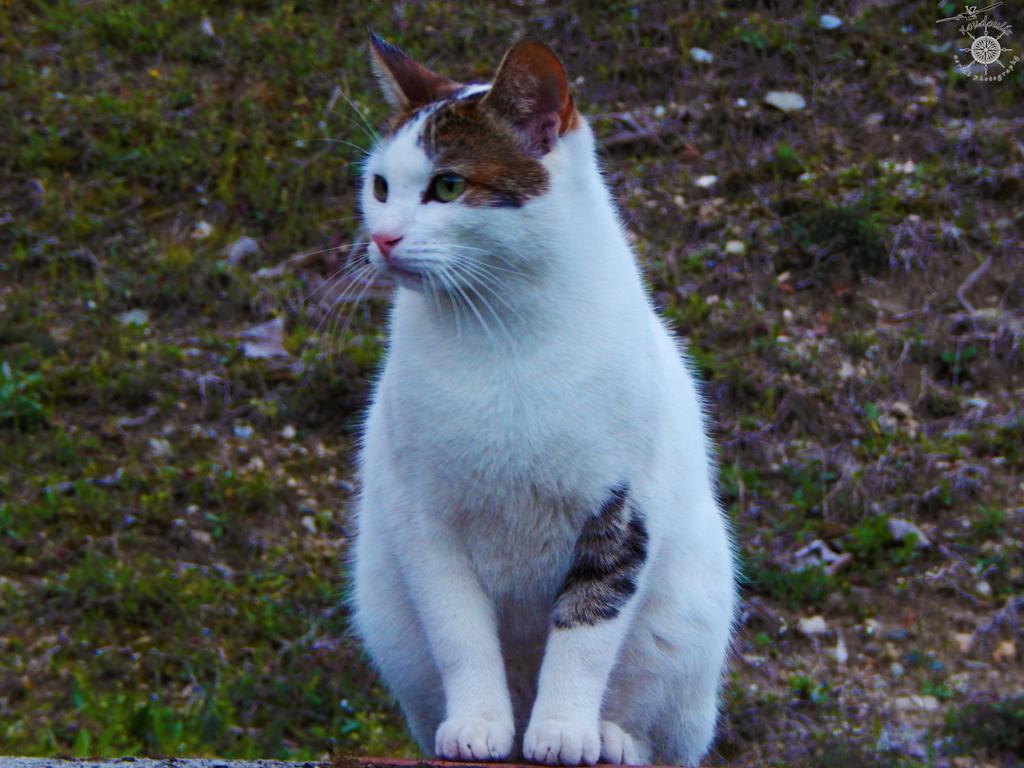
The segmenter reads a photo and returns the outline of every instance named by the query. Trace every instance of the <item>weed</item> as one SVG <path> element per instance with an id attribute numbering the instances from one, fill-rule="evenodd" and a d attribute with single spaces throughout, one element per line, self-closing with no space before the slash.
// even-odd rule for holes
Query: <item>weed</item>
<path id="1" fill-rule="evenodd" d="M 48 413 L 41 400 L 42 375 L 38 372 L 28 373 L 13 369 L 9 361 L 5 360 L 0 367 L 0 427 L 9 427 L 23 431 L 28 430 L 44 425 L 48 422 Z"/>
<path id="2" fill-rule="evenodd" d="M 1024 695 L 996 701 L 974 703 L 949 710 L 946 717 L 946 731 L 953 737 L 960 753 L 980 752 L 995 758 L 1012 758 L 1016 760 L 1024 759 Z"/>
<path id="3" fill-rule="evenodd" d="M 822 276 L 837 264 L 847 265 L 856 275 L 877 274 L 887 265 L 887 250 L 882 211 L 884 197 L 879 193 L 869 193 L 857 202 L 850 204 L 817 204 L 797 215 L 790 222 L 789 235 L 796 247 L 782 265 L 786 269 L 810 270 L 815 275 Z"/>
<path id="4" fill-rule="evenodd" d="M 750 591 L 755 594 L 764 595 L 795 609 L 821 603 L 835 588 L 833 580 L 822 568 L 815 566 L 792 570 L 779 566 L 760 557 L 749 555 L 744 557 L 742 569 Z"/>
<path id="5" fill-rule="evenodd" d="M 844 549 L 854 555 L 857 563 L 869 573 L 884 571 L 887 566 L 896 565 L 903 565 L 911 561 L 916 555 L 916 538 L 912 533 L 900 541 L 893 538 L 886 515 L 871 515 L 849 530 L 844 539 Z"/>

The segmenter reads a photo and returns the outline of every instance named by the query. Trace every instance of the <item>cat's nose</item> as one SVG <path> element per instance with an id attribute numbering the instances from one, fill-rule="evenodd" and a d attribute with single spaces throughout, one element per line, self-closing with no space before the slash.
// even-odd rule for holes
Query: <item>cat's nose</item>
<path id="1" fill-rule="evenodd" d="M 387 259 L 393 249 L 403 238 L 403 236 L 396 236 L 390 233 L 376 233 L 370 237 L 380 250 L 383 257 Z"/>

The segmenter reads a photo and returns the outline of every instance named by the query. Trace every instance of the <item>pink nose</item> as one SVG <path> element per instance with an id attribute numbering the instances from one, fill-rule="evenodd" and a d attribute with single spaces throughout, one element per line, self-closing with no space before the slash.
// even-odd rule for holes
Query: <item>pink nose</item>
<path id="1" fill-rule="evenodd" d="M 398 236 L 388 233 L 380 233 L 372 235 L 372 240 L 379 248 L 383 257 L 387 259 L 393 249 L 403 238 L 403 236 Z"/>

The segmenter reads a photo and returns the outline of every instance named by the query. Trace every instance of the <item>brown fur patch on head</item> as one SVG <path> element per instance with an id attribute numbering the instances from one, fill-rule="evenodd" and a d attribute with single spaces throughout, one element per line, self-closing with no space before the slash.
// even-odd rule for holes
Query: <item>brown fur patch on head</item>
<path id="1" fill-rule="evenodd" d="M 467 178 L 467 187 L 462 199 L 466 204 L 481 207 L 519 207 L 531 198 L 543 194 L 549 187 L 549 174 L 538 158 L 532 155 L 524 145 L 515 127 L 487 106 L 482 94 L 445 102 L 425 120 L 421 139 L 425 152 L 436 165 L 438 173 L 452 172 Z"/>

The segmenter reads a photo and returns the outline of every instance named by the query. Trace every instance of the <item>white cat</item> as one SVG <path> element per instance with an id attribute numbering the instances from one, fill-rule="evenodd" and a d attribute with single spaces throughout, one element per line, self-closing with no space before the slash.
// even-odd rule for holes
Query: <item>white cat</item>
<path id="1" fill-rule="evenodd" d="M 733 550 L 714 488 L 714 468 L 699 395 L 679 347 L 653 309 L 596 160 L 592 131 L 574 107 L 563 66 L 545 45 L 521 42 L 508 51 L 491 86 L 464 86 L 439 76 L 374 35 L 371 48 L 377 74 L 395 111 L 388 133 L 366 160 L 362 206 L 372 263 L 399 282 L 391 317 L 387 359 L 370 408 L 360 455 L 361 490 L 354 558 L 354 613 L 356 628 L 424 751 L 448 759 L 489 760 L 521 755 L 532 762 L 565 764 L 669 762 L 696 765 L 713 740 L 717 702 L 736 606 Z"/>

